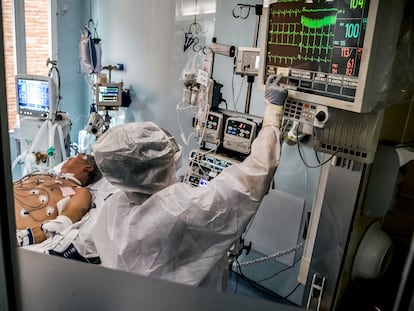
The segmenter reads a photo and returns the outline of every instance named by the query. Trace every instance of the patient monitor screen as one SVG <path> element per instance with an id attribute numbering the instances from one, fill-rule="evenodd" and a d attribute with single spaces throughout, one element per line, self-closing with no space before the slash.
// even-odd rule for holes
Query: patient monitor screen
<path id="1" fill-rule="evenodd" d="M 368 14 L 369 0 L 327 0 L 323 1 L 281 1 L 270 4 L 267 37 L 267 51 L 265 63 L 265 76 L 275 73 L 281 73 L 286 76 L 289 84 L 299 91 L 347 101 L 353 101 L 356 91 Z"/>
<path id="2" fill-rule="evenodd" d="M 122 84 L 120 83 L 113 83 L 109 84 L 97 84 L 96 89 L 96 102 L 98 107 L 116 107 L 121 106 L 122 102 Z"/>
<path id="3" fill-rule="evenodd" d="M 37 76 L 23 75 L 16 75 L 16 88 L 17 108 L 20 115 L 43 118 L 48 116 L 51 108 L 50 106 L 49 89 L 50 86 L 48 77 Z"/>

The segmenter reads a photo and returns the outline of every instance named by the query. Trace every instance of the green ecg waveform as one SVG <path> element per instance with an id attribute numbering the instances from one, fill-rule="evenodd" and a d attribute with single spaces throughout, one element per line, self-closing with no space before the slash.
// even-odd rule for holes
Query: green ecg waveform
<path id="1" fill-rule="evenodd" d="M 332 12 L 337 12 L 337 8 L 333 7 L 329 8 L 323 8 L 313 9 L 309 9 L 305 7 L 303 7 L 302 10 L 302 12 L 315 13 L 327 12 L 334 11 Z"/>
<path id="2" fill-rule="evenodd" d="M 292 65 L 295 60 L 297 60 L 297 58 L 296 57 L 281 55 L 274 55 L 268 54 L 267 57 L 272 63 L 276 63 L 286 65 Z"/>
<path id="3" fill-rule="evenodd" d="M 313 19 L 303 16 L 301 16 L 301 24 L 306 27 L 311 28 L 322 28 L 326 26 L 334 25 L 336 22 L 336 15 L 332 15 L 330 16 L 326 16 L 321 19 Z"/>
<path id="4" fill-rule="evenodd" d="M 288 16 L 290 17 L 294 16 L 297 17 L 300 13 L 301 15 L 302 10 L 300 9 L 283 9 L 281 10 L 272 10 L 271 14 L 273 19 L 274 17 L 275 16 L 280 17 L 284 17 Z"/>
<path id="5" fill-rule="evenodd" d="M 274 23 L 273 26 L 272 30 L 269 31 L 269 34 L 273 35 L 274 40 L 270 39 L 269 43 L 272 44 L 291 46 L 294 45 L 294 46 L 298 44 L 296 39 L 295 38 L 301 34 L 300 28 L 300 24 L 298 23 Z"/>
<path id="6" fill-rule="evenodd" d="M 337 21 L 337 8 L 321 8 L 311 9 L 303 7 L 301 9 L 297 8 L 271 10 L 272 21 L 270 24 L 268 42 L 269 46 L 288 46 L 297 48 L 297 55 L 280 55 L 277 53 L 269 53 L 267 56 L 271 62 L 288 65 L 296 61 L 306 61 L 324 63 L 329 63 L 331 59 L 327 56 L 332 48 L 330 43 L 334 35 L 333 30 Z M 283 22 L 283 18 L 290 18 L 289 22 Z M 298 2 L 286 0 L 281 2 Z M 313 18 L 308 16 L 315 16 Z"/>

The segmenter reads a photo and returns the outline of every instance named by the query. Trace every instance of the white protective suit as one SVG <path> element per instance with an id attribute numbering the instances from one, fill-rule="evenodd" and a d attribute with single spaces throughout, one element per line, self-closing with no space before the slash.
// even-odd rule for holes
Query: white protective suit
<path id="1" fill-rule="evenodd" d="M 272 181 L 280 157 L 279 128 L 272 126 L 264 127 L 253 143 L 251 153 L 241 164 L 235 164 L 224 170 L 205 187 L 196 187 L 176 181 L 174 154 L 178 149 L 175 141 L 152 122 L 144 123 L 130 123 L 113 127 L 101 136 L 93 148 L 97 164 L 107 179 L 124 190 L 114 194 L 105 202 L 93 232 L 96 245 L 103 264 L 105 266 L 190 285 L 222 290 L 228 269 L 227 252 L 230 247 L 241 235 L 258 208 Z"/>

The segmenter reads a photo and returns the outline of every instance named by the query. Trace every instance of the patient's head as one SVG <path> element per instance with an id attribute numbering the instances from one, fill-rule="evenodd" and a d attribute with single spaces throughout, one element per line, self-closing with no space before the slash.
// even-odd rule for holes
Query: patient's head
<path id="1" fill-rule="evenodd" d="M 97 166 L 93 155 L 92 155 L 82 153 L 70 158 L 62 165 L 61 170 L 62 173 L 69 173 L 73 174 L 75 178 L 79 180 L 84 187 L 99 180 L 103 176 Z"/>
<path id="2" fill-rule="evenodd" d="M 92 148 L 95 156 L 96 162 L 103 175 L 114 185 L 128 192 L 135 192 L 147 194 L 152 194 L 176 182 L 176 170 L 181 166 L 181 152 L 180 148 L 173 137 L 167 132 L 152 122 L 132 122 L 113 127 L 104 133 L 96 142 Z"/>

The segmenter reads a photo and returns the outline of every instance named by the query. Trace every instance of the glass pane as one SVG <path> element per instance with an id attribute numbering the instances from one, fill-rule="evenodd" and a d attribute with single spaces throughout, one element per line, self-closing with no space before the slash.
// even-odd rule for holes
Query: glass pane
<path id="1" fill-rule="evenodd" d="M 46 76 L 48 72 L 47 60 L 49 55 L 49 17 L 48 0 L 25 0 L 26 48 L 26 53 L 27 73 Z M 4 42 L 4 52 L 6 68 L 7 99 L 8 111 L 8 121 L 9 129 L 13 129 L 17 120 L 15 86 L 16 62 L 16 48 L 14 22 L 14 17 L 13 0 L 3 0 L 2 3 Z"/>
<path id="2" fill-rule="evenodd" d="M 49 35 L 48 0 L 25 0 L 25 14 L 26 36 L 26 46 L 27 68 L 27 74 L 47 75 L 49 67 L 47 65 L 47 60 L 49 56 Z"/>

